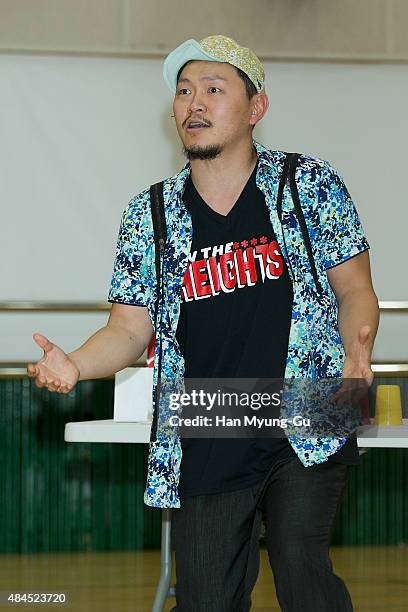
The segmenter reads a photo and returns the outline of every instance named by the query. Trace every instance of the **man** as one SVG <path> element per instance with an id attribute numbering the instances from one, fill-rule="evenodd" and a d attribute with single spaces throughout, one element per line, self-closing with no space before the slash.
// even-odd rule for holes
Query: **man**
<path id="1" fill-rule="evenodd" d="M 109 298 L 113 304 L 108 323 L 77 350 L 67 355 L 39 333 L 33 337 L 44 350 L 43 360 L 28 366 L 28 374 L 52 391 L 67 392 L 80 380 L 105 376 L 134 363 L 149 343 L 158 300 L 155 352 L 154 391 L 156 410 L 150 445 L 145 503 L 155 507 L 172 508 L 172 537 L 177 569 L 176 595 L 178 612 L 232 612 L 249 610 L 259 567 L 258 537 L 262 520 L 265 524 L 267 549 L 280 605 L 285 612 L 352 610 L 351 600 L 343 581 L 333 573 L 328 551 L 331 530 L 338 502 L 346 481 L 347 465 L 359 463 L 355 438 L 290 436 L 276 439 L 182 439 L 169 427 L 158 391 L 159 381 L 198 377 L 320 379 L 335 377 L 346 379 L 336 399 L 347 396 L 347 380 L 360 379 L 372 384 L 371 353 L 378 326 L 378 301 L 372 286 L 367 242 L 353 202 L 341 177 L 327 161 L 300 154 L 295 175 L 305 222 L 299 221 L 288 185 L 282 189 L 282 225 L 276 208 L 280 179 L 287 156 L 285 152 L 269 150 L 253 140 L 252 131 L 268 110 L 263 66 L 252 51 L 221 35 L 184 42 L 165 59 L 164 78 L 174 95 L 173 109 L 177 130 L 189 163 L 175 176 L 164 181 L 164 205 L 168 237 L 161 265 L 162 290 L 159 295 L 156 280 L 154 237 L 148 188 L 133 198 L 123 213 Z"/>

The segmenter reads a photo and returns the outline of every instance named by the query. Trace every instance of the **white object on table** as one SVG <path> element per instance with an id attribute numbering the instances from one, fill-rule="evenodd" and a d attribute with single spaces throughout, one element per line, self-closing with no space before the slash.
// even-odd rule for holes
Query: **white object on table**
<path id="1" fill-rule="evenodd" d="M 119 422 L 110 419 L 67 423 L 65 427 L 65 442 L 107 442 L 130 443 L 149 443 L 151 422 L 147 421 Z M 403 425 L 395 426 L 378 426 L 373 424 L 361 426 L 357 431 L 357 442 L 359 447 L 370 448 L 408 448 L 408 419 L 403 419 Z"/>
<path id="2" fill-rule="evenodd" d="M 115 375 L 114 416 L 114 421 L 126 422 L 131 421 L 151 421 L 153 414 L 152 396 L 153 376 L 153 368 L 147 367 L 137 367 L 135 368 L 126 368 Z"/>

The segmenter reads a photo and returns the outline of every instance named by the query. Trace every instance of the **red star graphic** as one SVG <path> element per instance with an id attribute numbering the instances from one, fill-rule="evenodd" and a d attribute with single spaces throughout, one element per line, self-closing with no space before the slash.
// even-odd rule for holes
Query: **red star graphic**
<path id="1" fill-rule="evenodd" d="M 251 245 L 254 246 L 257 244 L 257 240 L 256 238 L 252 238 L 250 242 Z"/>
<path id="2" fill-rule="evenodd" d="M 233 245 L 233 249 L 238 249 L 240 245 L 240 243 L 238 242 L 234 242 Z"/>
<path id="3" fill-rule="evenodd" d="M 245 240 L 241 242 L 241 246 L 245 248 L 248 246 L 248 241 Z"/>
<path id="4" fill-rule="evenodd" d="M 268 240 L 269 239 L 265 236 L 262 236 L 259 240 L 259 242 L 263 244 L 267 242 Z"/>

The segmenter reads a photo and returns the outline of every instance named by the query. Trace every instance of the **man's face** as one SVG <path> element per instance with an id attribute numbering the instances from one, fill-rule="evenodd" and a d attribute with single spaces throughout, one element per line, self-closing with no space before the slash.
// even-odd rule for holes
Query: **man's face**
<path id="1" fill-rule="evenodd" d="M 251 116 L 252 103 L 247 96 L 244 82 L 231 64 L 207 61 L 191 61 L 185 66 L 180 74 L 173 105 L 173 109 L 178 133 L 184 146 L 184 152 L 188 159 L 212 159 L 228 148 L 233 148 L 241 140 L 247 138 L 251 131 L 249 120 Z"/>

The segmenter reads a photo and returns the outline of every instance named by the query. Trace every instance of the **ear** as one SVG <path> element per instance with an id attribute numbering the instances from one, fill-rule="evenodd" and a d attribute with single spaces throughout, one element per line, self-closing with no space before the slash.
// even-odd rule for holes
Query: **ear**
<path id="1" fill-rule="evenodd" d="M 256 125 L 263 117 L 266 113 L 269 107 L 269 99 L 266 93 L 257 93 L 251 100 L 251 112 L 249 122 L 250 125 Z"/>

